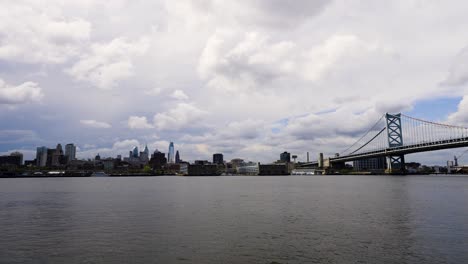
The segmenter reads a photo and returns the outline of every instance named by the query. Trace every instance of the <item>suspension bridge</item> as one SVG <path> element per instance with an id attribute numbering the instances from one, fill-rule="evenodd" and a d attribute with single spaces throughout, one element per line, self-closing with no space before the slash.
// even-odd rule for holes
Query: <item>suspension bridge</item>
<path id="1" fill-rule="evenodd" d="M 412 117 L 401 113 L 397 114 L 392 114 L 386 113 L 368 130 L 353 144 L 334 157 L 323 160 L 323 155 L 321 154 L 318 161 L 306 164 L 306 166 L 315 166 L 320 168 L 335 167 L 346 162 L 374 158 L 383 157 L 387 157 L 387 170 L 390 172 L 399 172 L 404 171 L 405 165 L 405 160 L 404 156 L 407 154 L 447 149 L 463 147 L 468 147 L 468 128 L 428 121 Z"/>

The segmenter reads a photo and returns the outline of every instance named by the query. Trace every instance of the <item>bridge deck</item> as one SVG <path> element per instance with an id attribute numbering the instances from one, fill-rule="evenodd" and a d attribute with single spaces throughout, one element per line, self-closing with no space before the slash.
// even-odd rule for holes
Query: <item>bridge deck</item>
<path id="1" fill-rule="evenodd" d="M 365 159 L 386 156 L 396 156 L 414 153 L 447 149 L 462 147 L 468 147 L 468 137 L 463 137 L 465 138 L 460 138 L 440 141 L 430 142 L 412 145 L 402 146 L 398 147 L 388 148 L 381 150 L 356 154 L 345 156 L 330 158 L 330 162 L 345 162 L 363 159 Z"/>

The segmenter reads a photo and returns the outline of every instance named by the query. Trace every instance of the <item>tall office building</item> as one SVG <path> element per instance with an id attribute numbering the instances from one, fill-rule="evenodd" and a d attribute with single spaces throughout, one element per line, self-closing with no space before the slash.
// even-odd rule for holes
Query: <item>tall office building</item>
<path id="1" fill-rule="evenodd" d="M 19 161 L 19 165 L 23 165 L 23 154 L 17 151 L 16 152 L 12 152 L 10 155 L 10 156 L 17 157 L 18 161 Z"/>
<path id="2" fill-rule="evenodd" d="M 174 143 L 172 142 L 171 141 L 169 145 L 168 156 L 168 163 L 174 163 Z"/>
<path id="3" fill-rule="evenodd" d="M 60 166 L 61 164 L 62 159 L 63 155 L 63 150 L 61 144 L 57 144 L 57 145 L 52 157 L 52 166 Z"/>
<path id="4" fill-rule="evenodd" d="M 143 152 L 140 152 L 140 161 L 144 162 L 145 163 L 149 161 L 149 151 L 147 146 L 146 144 Z"/>
<path id="5" fill-rule="evenodd" d="M 147 146 L 146 144 L 143 152 L 149 157 L 149 150 Z"/>
<path id="6" fill-rule="evenodd" d="M 175 163 L 177 164 L 181 162 L 180 157 L 179 151 L 177 149 L 175 156 Z"/>
<path id="7" fill-rule="evenodd" d="M 67 162 L 69 163 L 71 161 L 76 159 L 76 146 L 74 144 L 70 143 L 65 146 L 65 155 L 67 158 Z"/>
<path id="8" fill-rule="evenodd" d="M 223 154 L 219 153 L 215 153 L 217 154 L 213 154 L 213 164 L 223 164 L 224 162 L 223 158 Z"/>
<path id="9" fill-rule="evenodd" d="M 47 152 L 48 148 L 44 146 L 40 147 L 37 147 L 36 158 L 36 166 L 41 167 L 45 167 L 47 162 Z"/>
<path id="10" fill-rule="evenodd" d="M 280 161 L 283 162 L 289 162 L 291 161 L 291 157 L 290 153 L 289 153 L 285 151 L 286 152 L 281 153 L 280 156 Z"/>
<path id="11" fill-rule="evenodd" d="M 166 158 L 165 153 L 163 153 L 157 150 L 155 150 L 153 154 L 151 156 L 150 165 L 154 168 L 160 168 L 167 163 L 167 159 Z"/>
<path id="12" fill-rule="evenodd" d="M 23 154 L 18 152 L 14 152 L 9 155 L 1 156 L 0 157 L 0 166 L 6 165 L 7 166 L 14 166 L 18 167 L 22 165 L 23 163 Z"/>
<path id="13" fill-rule="evenodd" d="M 132 151 L 132 155 L 130 155 L 134 158 L 138 158 L 139 157 L 139 153 L 138 148 L 139 147 L 135 146 Z"/>

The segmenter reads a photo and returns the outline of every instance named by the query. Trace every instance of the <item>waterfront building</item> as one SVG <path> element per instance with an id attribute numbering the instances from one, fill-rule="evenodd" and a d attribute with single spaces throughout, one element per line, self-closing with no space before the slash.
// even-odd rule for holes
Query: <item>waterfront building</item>
<path id="1" fill-rule="evenodd" d="M 23 158 L 23 154 L 18 152 L 14 152 L 9 155 L 1 156 L 0 157 L 0 166 L 13 166 L 18 167 L 22 165 Z"/>
<path id="2" fill-rule="evenodd" d="M 41 147 L 37 147 L 36 152 L 36 166 L 39 167 L 45 167 L 47 164 L 47 155 L 48 151 L 47 147 L 43 146 Z"/>
<path id="3" fill-rule="evenodd" d="M 378 158 L 372 158 L 359 160 L 353 161 L 353 166 L 355 171 L 382 171 L 386 169 L 386 157 L 380 157 Z"/>
<path id="4" fill-rule="evenodd" d="M 224 154 L 218 153 L 214 154 L 213 155 L 213 164 L 224 164 L 223 155 Z"/>
<path id="5" fill-rule="evenodd" d="M 16 151 L 14 152 L 13 152 L 9 155 L 12 156 L 19 157 L 19 165 L 23 165 L 23 154 L 20 152 Z"/>
<path id="6" fill-rule="evenodd" d="M 179 152 L 177 149 L 175 156 L 175 163 L 177 163 L 177 164 L 181 162 L 180 155 L 179 156 Z"/>
<path id="7" fill-rule="evenodd" d="M 258 165 L 259 169 L 259 175 L 290 175 L 287 164 L 260 164 Z"/>
<path id="8" fill-rule="evenodd" d="M 35 159 L 33 160 L 24 160 L 24 166 L 29 167 L 33 167 L 37 165 L 37 160 Z"/>
<path id="9" fill-rule="evenodd" d="M 291 157 L 290 153 L 289 153 L 285 151 L 286 152 L 281 153 L 280 156 L 280 161 L 282 162 L 289 163 L 291 161 Z"/>
<path id="10" fill-rule="evenodd" d="M 255 162 L 243 162 L 241 163 L 236 165 L 236 166 L 235 170 L 237 174 L 246 175 L 258 175 L 259 173 L 259 164 Z"/>
<path id="11" fill-rule="evenodd" d="M 71 161 L 76 159 L 76 146 L 72 143 L 70 143 L 65 146 L 65 155 L 67 158 L 67 163 L 69 163 Z"/>
<path id="12" fill-rule="evenodd" d="M 116 160 L 115 160 L 111 158 L 106 158 L 101 161 L 103 166 L 103 169 L 106 171 L 110 171 L 114 170 L 116 164 Z"/>
<path id="13" fill-rule="evenodd" d="M 187 168 L 187 175 L 190 176 L 215 176 L 220 175 L 220 173 L 217 165 L 213 164 L 189 164 Z M 185 171 L 185 169 L 182 170 Z"/>
<path id="14" fill-rule="evenodd" d="M 157 150 L 153 153 L 149 162 L 151 166 L 155 169 L 159 169 L 164 165 L 168 162 L 167 161 L 165 153 L 163 153 Z"/>
<path id="15" fill-rule="evenodd" d="M 168 160 L 167 158 L 168 163 L 174 163 L 174 143 L 172 142 L 170 142 L 168 152 Z"/>

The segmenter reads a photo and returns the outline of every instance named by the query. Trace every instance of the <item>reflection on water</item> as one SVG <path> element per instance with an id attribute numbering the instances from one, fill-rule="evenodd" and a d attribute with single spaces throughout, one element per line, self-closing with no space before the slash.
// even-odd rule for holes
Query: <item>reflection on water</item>
<path id="1" fill-rule="evenodd" d="M 463 263 L 468 257 L 468 205 L 468 177 L 321 176 L 289 177 L 182 177 L 0 179 L 0 225 L 2 229 L 0 240 L 0 263 L 267 263 Z"/>

